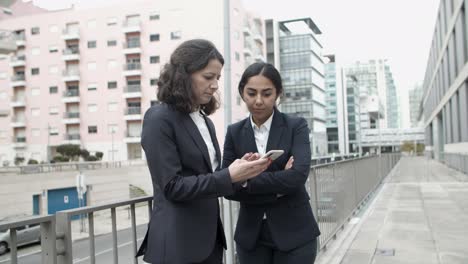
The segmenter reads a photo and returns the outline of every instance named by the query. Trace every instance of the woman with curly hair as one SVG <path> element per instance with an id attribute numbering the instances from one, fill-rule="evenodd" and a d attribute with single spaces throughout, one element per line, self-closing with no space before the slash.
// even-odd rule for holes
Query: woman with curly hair
<path id="1" fill-rule="evenodd" d="M 181 264 L 194 263 L 217 264 L 222 263 L 223 249 L 227 247 L 220 217 L 218 197 L 233 194 L 233 183 L 243 182 L 263 172 L 271 162 L 266 159 L 251 161 L 244 159 L 236 159 L 228 168 L 220 169 L 221 156 L 214 126 L 208 115 L 213 114 L 220 105 L 215 96 L 224 60 L 222 56 L 212 43 L 206 40 L 194 39 L 182 43 L 172 54 L 169 62 L 162 70 L 158 84 L 159 88 L 157 96 L 160 103 L 152 107 L 146 112 L 144 117 L 141 143 L 145 153 L 153 184 L 154 204 L 147 235 L 137 255 L 144 255 L 144 260 L 150 263 Z"/>

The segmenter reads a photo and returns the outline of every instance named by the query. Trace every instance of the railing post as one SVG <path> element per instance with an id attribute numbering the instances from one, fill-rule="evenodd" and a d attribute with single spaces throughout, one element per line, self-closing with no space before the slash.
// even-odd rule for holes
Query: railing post
<path id="1" fill-rule="evenodd" d="M 40 224 L 41 235 L 42 259 L 42 263 L 52 264 L 56 264 L 57 262 L 56 236 L 55 229 L 56 228 L 55 223 L 55 218 L 52 218 L 50 222 L 45 222 Z"/>
<path id="2" fill-rule="evenodd" d="M 56 212 L 56 223 L 57 245 L 57 264 L 73 264 L 73 255 L 72 242 L 71 221 L 71 217 L 67 213 L 61 212 Z"/>

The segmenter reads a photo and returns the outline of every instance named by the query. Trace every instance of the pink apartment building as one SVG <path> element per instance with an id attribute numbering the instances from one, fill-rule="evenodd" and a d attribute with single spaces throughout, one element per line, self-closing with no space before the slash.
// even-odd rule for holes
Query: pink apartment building
<path id="1" fill-rule="evenodd" d="M 224 1 L 216 0 L 191 1 L 177 0 L 160 0 L 130 1 L 118 5 L 89 9 L 69 9 L 57 11 L 48 11 L 32 8 L 30 3 L 17 2 L 9 10 L 10 14 L 0 16 L 0 28 L 15 32 L 17 47 L 16 51 L 0 60 L 0 165 L 8 163 L 12 165 L 15 157 L 23 157 L 26 163 L 29 159 L 46 161 L 54 156 L 56 146 L 67 143 L 78 144 L 91 152 L 100 151 L 104 153 L 103 160 L 128 160 L 144 158 L 140 144 L 140 136 L 143 114 L 156 100 L 157 80 L 161 68 L 168 59 L 172 50 L 182 41 L 193 38 L 205 38 L 211 40 L 225 56 L 227 62 L 220 84 L 221 109 L 212 116 L 222 146 L 226 126 L 245 117 L 247 112 L 237 92 L 237 85 L 245 66 L 257 60 L 264 60 L 264 25 L 262 20 L 245 11 L 239 0 Z M 225 2 L 230 2 L 229 7 L 225 9 Z M 230 30 L 225 37 L 225 28 Z"/>

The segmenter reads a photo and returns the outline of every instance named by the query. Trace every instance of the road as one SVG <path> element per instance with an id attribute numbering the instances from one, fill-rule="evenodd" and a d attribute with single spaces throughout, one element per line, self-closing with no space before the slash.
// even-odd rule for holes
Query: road
<path id="1" fill-rule="evenodd" d="M 96 263 L 103 264 L 113 264 L 112 234 L 106 234 L 95 237 Z M 119 263 L 132 263 L 133 252 L 131 240 L 131 233 L 130 229 L 125 229 L 118 232 L 118 253 Z M 32 244 L 34 245 L 25 246 L 18 248 L 18 263 L 23 264 L 36 264 L 41 263 L 41 249 L 40 244 Z M 89 256 L 89 239 L 81 239 L 73 243 L 73 264 L 86 264 L 90 263 Z M 139 246 L 142 241 L 146 231 L 146 225 L 137 226 L 137 236 L 138 244 Z M 7 254 L 0 256 L 0 264 L 6 264 L 11 262 L 10 259 L 9 252 Z M 139 259 L 139 263 L 144 263 L 140 257 Z"/>

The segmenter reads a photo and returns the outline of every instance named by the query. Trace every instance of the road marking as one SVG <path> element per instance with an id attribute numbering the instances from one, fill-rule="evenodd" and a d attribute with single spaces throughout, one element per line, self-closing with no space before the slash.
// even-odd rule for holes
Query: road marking
<path id="1" fill-rule="evenodd" d="M 106 250 L 104 250 L 95 254 L 96 257 L 103 254 L 108 253 L 114 251 L 112 250 L 114 249 L 110 248 Z M 73 263 L 79 263 L 89 259 L 90 258 L 89 256 L 81 259 L 77 259 L 79 258 L 73 260 Z M 118 245 L 118 248 L 124 247 L 129 245 L 133 243 L 134 242 L 131 241 Z M 138 241 L 137 242 L 142 240 L 145 238 L 140 238 L 136 240 Z"/>
<path id="2" fill-rule="evenodd" d="M 41 252 L 41 250 L 38 250 L 28 253 L 20 255 L 19 254 L 17 258 L 20 259 L 20 258 L 36 254 Z M 0 263 L 4 263 L 6 262 L 10 263 L 10 259 L 11 260 L 9 257 L 8 259 L 2 260 L 1 259 Z"/>

